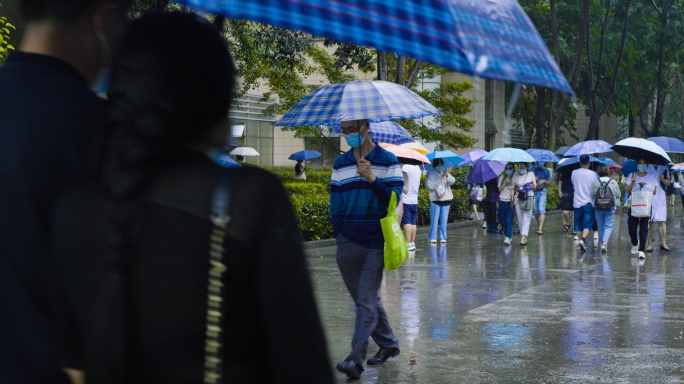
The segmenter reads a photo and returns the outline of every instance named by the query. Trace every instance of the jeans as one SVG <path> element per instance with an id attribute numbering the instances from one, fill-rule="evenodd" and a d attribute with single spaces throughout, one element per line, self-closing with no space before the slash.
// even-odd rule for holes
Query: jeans
<path id="1" fill-rule="evenodd" d="M 429 234 L 429 240 L 437 240 L 437 228 L 439 223 L 439 232 L 441 240 L 446 240 L 447 238 L 446 230 L 450 205 L 440 206 L 431 202 L 430 206 L 431 210 L 431 226 Z"/>
<path id="2" fill-rule="evenodd" d="M 379 290 L 382 281 L 384 266 L 384 250 L 367 248 L 350 241 L 343 236 L 337 236 L 337 253 L 336 260 L 345 284 L 356 306 L 356 321 L 354 335 L 352 341 L 352 351 L 347 359 L 362 365 L 366 355 L 368 344 L 368 338 L 372 337 L 376 344 L 382 348 L 398 348 L 398 342 L 390 326 L 387 315 L 380 301 Z"/>
<path id="3" fill-rule="evenodd" d="M 523 236 L 528 236 L 530 223 L 533 211 L 531 210 L 523 210 L 521 205 L 515 202 L 516 213 L 520 230 L 520 234 Z"/>
<path id="4" fill-rule="evenodd" d="M 505 231 L 506 237 L 511 238 L 513 230 L 513 214 L 511 204 L 510 202 L 500 201 L 499 204 L 499 209 L 500 219 L 503 227 Z"/>
<path id="5" fill-rule="evenodd" d="M 639 251 L 645 251 L 645 247 L 649 228 L 649 217 L 641 218 L 636 218 L 630 215 L 628 221 L 628 228 L 631 241 L 633 246 L 639 245 Z M 637 226 L 639 227 L 638 238 L 637 237 Z"/>
<path id="6" fill-rule="evenodd" d="M 534 195 L 535 204 L 534 207 L 534 214 L 535 216 L 546 213 L 546 210 L 547 192 L 545 188 L 543 192 L 535 192 Z"/>
<path id="7" fill-rule="evenodd" d="M 610 210 L 595 210 L 597 225 L 598 223 L 598 231 L 601 244 L 608 241 L 612 232 L 614 220 L 615 209 Z"/>

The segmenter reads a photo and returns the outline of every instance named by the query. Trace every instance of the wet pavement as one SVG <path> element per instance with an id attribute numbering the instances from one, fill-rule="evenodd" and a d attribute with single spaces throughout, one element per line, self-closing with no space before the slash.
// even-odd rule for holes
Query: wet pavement
<path id="1" fill-rule="evenodd" d="M 502 245 L 503 235 L 490 234 L 478 227 L 449 230 L 447 245 L 428 246 L 427 235 L 419 235 L 416 241 L 418 251 L 397 270 L 385 272 L 380 294 L 403 353 L 381 366 L 365 367 L 360 383 L 684 383 L 684 271 L 682 262 L 684 246 L 682 206 L 678 204 L 668 212 L 668 244 L 674 252 L 660 251 L 657 235 L 654 253 L 648 253 L 645 262 L 640 262 L 631 254 L 626 215 L 617 214 L 607 254 L 601 254 L 597 243 L 593 243 L 586 254 L 579 252 L 576 241 L 563 232 L 561 215 L 548 217 L 544 236 L 531 233 L 527 247 L 520 247 L 520 236 L 514 236 L 512 248 Z M 327 335 L 331 360 L 335 364 L 348 356 L 354 326 L 355 310 L 335 263 L 335 246 L 309 250 L 309 265 L 323 323 Z M 379 348 L 370 340 L 368 358 Z M 338 382 L 345 382 L 346 376 L 336 372 Z M 537 228 L 533 217 L 530 229 Z"/>

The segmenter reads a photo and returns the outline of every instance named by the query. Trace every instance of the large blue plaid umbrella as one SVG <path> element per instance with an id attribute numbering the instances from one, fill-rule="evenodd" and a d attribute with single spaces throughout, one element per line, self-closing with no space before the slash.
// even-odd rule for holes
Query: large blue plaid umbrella
<path id="1" fill-rule="evenodd" d="M 661 136 L 659 137 L 651 137 L 645 140 L 655 142 L 659 146 L 666 152 L 680 153 L 684 153 L 684 141 L 674 138 Z"/>
<path id="2" fill-rule="evenodd" d="M 371 122 L 380 122 L 392 120 L 417 118 L 432 115 L 441 114 L 437 109 L 412 91 L 394 83 L 383 81 L 352 81 L 347 83 L 333 84 L 318 89 L 307 95 L 288 111 L 275 125 L 280 126 L 331 125 L 344 121 L 367 119 Z"/>
<path id="3" fill-rule="evenodd" d="M 531 21 L 516 0 L 344 0 L 176 0 L 196 10 L 212 14 L 220 14 L 230 18 L 244 19 L 307 32 L 337 40 L 375 48 L 380 52 L 392 52 L 473 76 L 530 84 L 556 89 L 572 95 L 572 90 Z"/>
<path id="4" fill-rule="evenodd" d="M 549 150 L 543 149 L 532 148 L 525 151 L 530 154 L 536 161 L 553 162 L 557 162 L 561 159 L 555 154 Z"/>
<path id="5" fill-rule="evenodd" d="M 582 142 L 576 144 L 563 154 L 564 157 L 579 156 L 583 154 L 588 154 L 601 153 L 612 152 L 611 144 L 601 140 L 592 140 L 588 141 Z"/>
<path id="6" fill-rule="evenodd" d="M 370 134 L 373 141 L 377 143 L 386 143 L 395 145 L 399 145 L 414 142 L 416 142 L 407 130 L 397 123 L 392 121 L 384 121 L 386 122 L 374 123 L 370 123 Z M 333 132 L 337 134 L 341 133 L 341 124 L 337 123 L 333 125 Z"/>
<path id="7" fill-rule="evenodd" d="M 459 167 L 467 165 L 472 163 L 478 160 L 487 154 L 488 152 L 480 149 L 476 149 L 468 152 L 462 155 L 463 159 L 465 160 L 458 164 L 457 163 L 457 167 Z"/>

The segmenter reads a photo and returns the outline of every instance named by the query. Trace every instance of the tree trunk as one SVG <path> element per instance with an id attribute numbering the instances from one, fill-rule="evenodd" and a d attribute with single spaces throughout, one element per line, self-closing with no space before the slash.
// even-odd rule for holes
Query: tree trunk
<path id="1" fill-rule="evenodd" d="M 680 113 L 681 117 L 680 121 L 682 132 L 681 134 L 684 139 L 684 82 L 682 81 L 682 77 L 679 69 L 680 67 L 678 57 L 676 58 L 677 62 L 677 66 L 676 71 L 678 81 L 678 85 L 680 96 Z"/>
<path id="2" fill-rule="evenodd" d="M 379 52 L 378 50 L 377 55 L 377 76 L 378 80 L 386 81 L 386 53 L 384 52 Z"/>
<path id="3" fill-rule="evenodd" d="M 395 83 L 403 86 L 407 83 L 405 83 L 406 75 L 405 69 L 406 63 L 406 58 L 401 56 L 397 56 L 397 65 L 396 72 Z"/>
<path id="4" fill-rule="evenodd" d="M 629 137 L 634 137 L 634 131 L 635 121 L 632 109 L 630 108 L 628 109 L 629 117 L 628 115 L 629 133 Z"/>
<path id="5" fill-rule="evenodd" d="M 537 148 L 545 148 L 544 141 L 545 130 L 544 123 L 544 109 L 546 102 L 546 88 L 538 86 L 535 87 L 536 93 L 537 107 L 535 123 L 536 135 L 537 136 L 536 145 Z"/>
<path id="6" fill-rule="evenodd" d="M 413 87 L 420 71 L 422 68 L 422 61 L 420 61 L 416 60 L 412 66 L 410 67 L 408 75 L 408 80 L 406 86 L 409 89 Z"/>

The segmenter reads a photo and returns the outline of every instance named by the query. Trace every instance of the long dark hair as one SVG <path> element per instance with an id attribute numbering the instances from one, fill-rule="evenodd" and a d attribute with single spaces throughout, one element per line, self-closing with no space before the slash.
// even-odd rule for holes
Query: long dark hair
<path id="1" fill-rule="evenodd" d="M 235 80 L 235 68 L 225 40 L 212 24 L 195 14 L 175 12 L 171 13 L 150 13 L 132 23 L 121 41 L 120 49 L 113 62 L 109 105 L 112 139 L 104 179 L 110 199 L 106 239 L 105 255 L 108 267 L 102 291 L 94 309 L 94 326 L 89 333 L 86 368 L 89 383 L 123 384 L 130 382 L 126 356 L 127 342 L 126 266 L 130 261 L 129 227 L 133 213 L 132 200 L 150 178 L 169 161 L 188 148 L 188 144 L 202 139 L 227 118 Z"/>

